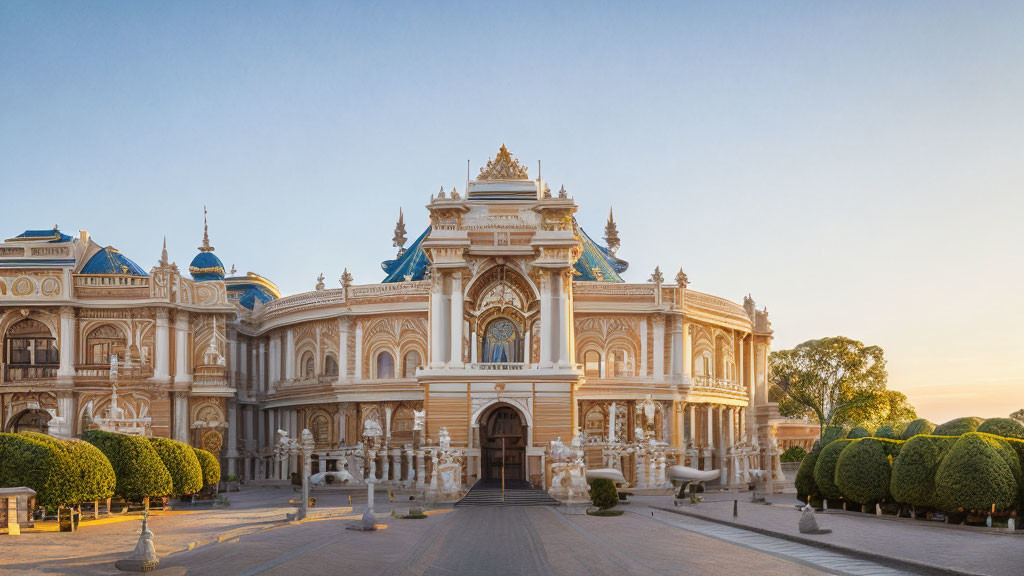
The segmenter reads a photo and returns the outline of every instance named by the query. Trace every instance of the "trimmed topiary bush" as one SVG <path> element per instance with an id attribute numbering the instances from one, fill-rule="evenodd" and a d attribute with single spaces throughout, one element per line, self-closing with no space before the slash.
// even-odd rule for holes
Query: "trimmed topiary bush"
<path id="1" fill-rule="evenodd" d="M 75 504 L 107 499 L 113 495 L 116 482 L 115 473 L 108 459 L 95 446 L 80 440 L 61 440 L 45 434 L 25 431 L 22 435 L 47 444 L 66 455 L 68 459 L 68 481 L 70 485 L 70 503 Z"/>
<path id="2" fill-rule="evenodd" d="M 1008 418 L 991 418 L 986 420 L 978 426 L 977 432 L 991 434 L 1006 438 L 1024 439 L 1024 425 L 1014 419 Z"/>
<path id="3" fill-rule="evenodd" d="M 908 440 L 914 436 L 924 434 L 932 434 L 935 428 L 935 427 L 932 423 L 925 419 L 917 419 L 908 424 L 901 435 L 901 439 Z"/>
<path id="4" fill-rule="evenodd" d="M 870 504 L 891 500 L 890 487 L 893 457 L 899 453 L 902 441 L 877 438 L 861 438 L 851 443 L 840 453 L 835 470 L 835 483 L 846 499 L 863 504 Z"/>
<path id="5" fill-rule="evenodd" d="M 613 480 L 602 478 L 598 478 L 591 481 L 590 486 L 590 497 L 594 505 L 603 510 L 609 509 L 615 506 L 618 501 L 618 495 Z"/>
<path id="6" fill-rule="evenodd" d="M 52 509 L 74 505 L 74 490 L 70 481 L 72 464 L 68 456 L 48 442 L 43 442 L 21 434 L 0 433 L 0 487 L 14 487 L 27 486 L 37 492 L 37 503 L 41 506 Z"/>
<path id="7" fill-rule="evenodd" d="M 1015 508 L 1019 497 L 1020 462 L 1016 453 L 1006 441 L 994 436 L 975 433 L 966 433 L 958 438 L 941 463 L 936 474 L 935 485 L 936 500 L 939 507 L 949 512 L 961 510 L 968 511 L 989 511 L 994 503 L 996 511 L 1006 511 Z"/>
<path id="8" fill-rule="evenodd" d="M 848 432 L 846 436 L 847 439 L 857 439 L 861 438 L 870 437 L 871 433 L 866 429 L 862 427 L 855 427 Z"/>
<path id="9" fill-rule="evenodd" d="M 172 495 L 178 498 L 196 493 L 203 488 L 203 474 L 201 465 L 195 453 L 190 446 L 184 443 L 166 438 L 150 437 L 148 439 L 168 471 L 172 481 Z"/>
<path id="10" fill-rule="evenodd" d="M 781 462 L 801 462 L 808 454 L 806 450 L 799 446 L 792 446 L 783 452 L 780 457 Z"/>
<path id="11" fill-rule="evenodd" d="M 878 428 L 872 437 L 878 438 L 891 439 L 895 440 L 899 438 L 891 426 L 883 426 Z"/>
<path id="12" fill-rule="evenodd" d="M 162 497 L 171 494 L 173 487 L 170 474 L 150 442 L 145 438 L 95 430 L 91 430 L 83 434 L 83 439 L 95 446 L 106 456 L 114 470 L 116 481 L 113 493 L 127 500 L 139 501 L 149 497 Z"/>
<path id="13" fill-rule="evenodd" d="M 835 469 L 842 451 L 855 440 L 849 439 L 841 439 L 833 442 L 821 450 L 814 467 L 814 480 L 823 499 L 840 500 L 844 494 L 835 483 Z"/>
<path id="14" fill-rule="evenodd" d="M 963 417 L 949 421 L 935 428 L 932 434 L 940 436 L 959 436 L 967 433 L 976 432 L 979 426 L 984 420 L 977 417 Z"/>
<path id="15" fill-rule="evenodd" d="M 199 448 L 192 448 L 200 464 L 202 472 L 202 482 L 204 487 L 219 484 L 221 476 L 221 470 L 219 462 L 215 456 L 210 452 Z"/>
<path id="16" fill-rule="evenodd" d="M 935 490 L 935 479 L 938 468 L 949 449 L 956 443 L 957 437 L 939 436 L 921 434 L 913 437 L 902 446 L 899 454 L 894 461 L 890 486 L 890 492 L 896 501 L 919 507 L 936 507 Z"/>
<path id="17" fill-rule="evenodd" d="M 795 479 L 795 485 L 797 492 L 798 499 L 810 503 L 811 499 L 817 499 L 821 497 L 814 478 L 814 471 L 816 462 L 820 454 L 820 451 L 812 451 L 802 460 Z"/>

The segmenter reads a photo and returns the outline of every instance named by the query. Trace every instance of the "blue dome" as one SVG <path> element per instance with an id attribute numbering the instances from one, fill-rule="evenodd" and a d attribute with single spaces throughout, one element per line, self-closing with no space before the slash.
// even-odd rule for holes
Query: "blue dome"
<path id="1" fill-rule="evenodd" d="M 199 281 L 223 280 L 225 276 L 225 271 L 222 261 L 211 251 L 202 251 L 193 259 L 189 267 L 189 270 L 194 280 Z"/>
<path id="2" fill-rule="evenodd" d="M 275 298 L 265 290 L 255 287 L 247 290 L 238 298 L 238 304 L 250 310 L 253 310 L 257 300 L 265 304 Z"/>
<path id="3" fill-rule="evenodd" d="M 147 276 L 149 275 L 134 262 L 112 247 L 107 247 L 102 249 L 92 256 L 82 269 L 80 274 L 114 274 L 138 276 Z"/>

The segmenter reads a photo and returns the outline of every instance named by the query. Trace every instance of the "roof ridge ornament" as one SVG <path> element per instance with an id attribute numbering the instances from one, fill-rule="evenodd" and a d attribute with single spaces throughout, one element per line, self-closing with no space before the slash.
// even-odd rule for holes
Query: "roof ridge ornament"
<path id="1" fill-rule="evenodd" d="M 614 256 L 621 244 L 617 229 L 617 225 L 614 219 L 612 207 L 610 208 L 608 221 L 605 228 L 605 234 L 604 239 L 610 252 Z"/>
<path id="2" fill-rule="evenodd" d="M 524 180 L 528 179 L 527 168 L 519 163 L 519 162 L 507 149 L 503 142 L 496 157 L 492 159 L 489 158 L 485 167 L 481 168 L 477 180 Z"/>
<path id="3" fill-rule="evenodd" d="M 161 255 L 161 257 L 159 261 L 158 266 L 163 267 L 167 267 L 169 264 L 168 252 L 166 246 L 166 235 L 163 238 L 163 245 Z"/>
<path id="4" fill-rule="evenodd" d="M 685 289 L 689 283 L 688 278 L 681 267 L 680 267 L 679 271 L 675 277 L 678 286 Z"/>
<path id="5" fill-rule="evenodd" d="M 198 248 L 202 252 L 214 252 L 214 247 L 210 245 L 210 242 L 208 234 L 207 209 L 204 204 L 204 233 L 202 245 Z"/>
<path id="6" fill-rule="evenodd" d="M 404 246 L 407 240 L 406 233 L 406 228 L 404 222 L 404 215 L 400 206 L 400 215 L 395 228 L 393 240 L 393 246 L 398 248 L 398 257 L 400 258 L 405 252 Z"/>
<path id="7" fill-rule="evenodd" d="M 664 276 L 660 270 L 660 266 L 656 266 L 656 267 L 650 278 L 648 282 L 654 283 L 659 285 L 664 283 Z"/>

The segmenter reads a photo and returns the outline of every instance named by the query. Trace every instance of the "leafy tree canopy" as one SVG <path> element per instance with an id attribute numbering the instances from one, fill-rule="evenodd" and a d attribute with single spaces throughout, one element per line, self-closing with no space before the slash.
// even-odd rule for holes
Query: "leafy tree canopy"
<path id="1" fill-rule="evenodd" d="M 778 392 L 779 409 L 782 415 L 796 417 L 810 413 L 814 415 L 824 431 L 826 426 L 845 426 L 872 419 L 890 404 L 881 398 L 885 390 L 887 374 L 883 350 L 877 346 L 866 346 L 861 342 L 840 336 L 807 341 L 792 349 L 773 352 L 770 358 L 772 383 Z"/>

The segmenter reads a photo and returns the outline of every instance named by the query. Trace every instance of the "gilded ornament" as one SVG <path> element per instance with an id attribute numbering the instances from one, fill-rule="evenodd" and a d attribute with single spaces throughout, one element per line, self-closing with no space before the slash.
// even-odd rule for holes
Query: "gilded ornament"
<path id="1" fill-rule="evenodd" d="M 478 180 L 517 180 L 528 179 L 527 168 L 521 165 L 517 159 L 511 155 L 504 144 L 502 144 L 497 155 L 493 160 L 489 159 L 486 166 L 480 169 Z"/>

